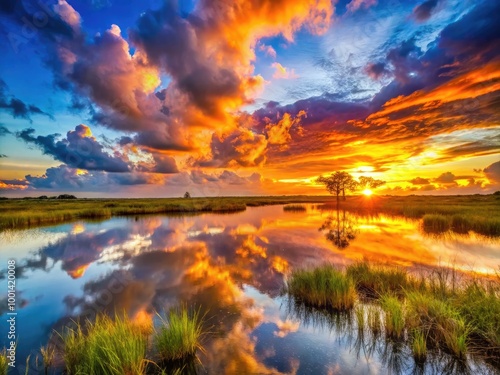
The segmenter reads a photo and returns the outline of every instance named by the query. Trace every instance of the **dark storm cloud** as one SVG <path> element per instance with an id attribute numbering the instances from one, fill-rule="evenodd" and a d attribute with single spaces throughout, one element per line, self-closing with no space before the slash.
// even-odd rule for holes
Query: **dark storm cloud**
<path id="1" fill-rule="evenodd" d="M 377 80 L 378 79 L 384 76 L 389 74 L 391 72 L 386 68 L 386 64 L 382 62 L 377 62 L 379 63 L 369 63 L 365 68 L 366 73 L 372 78 Z"/>
<path id="2" fill-rule="evenodd" d="M 419 21 L 424 21 L 430 18 L 431 15 L 438 3 L 438 0 L 427 0 L 422 3 L 414 8 L 413 13 L 414 18 Z"/>
<path id="3" fill-rule="evenodd" d="M 17 98 L 12 96 L 9 96 L 7 92 L 8 88 L 5 82 L 0 78 L 0 108 L 6 111 L 11 114 L 15 118 L 23 118 L 28 120 L 32 123 L 31 115 L 43 115 L 48 117 L 54 119 L 51 115 L 43 111 L 38 107 L 34 105 L 24 103 L 24 102 Z M 1 130 L 0 134 L 4 135 L 6 131 Z M 2 129 L 7 129 L 3 127 L 2 127 Z"/>
<path id="4" fill-rule="evenodd" d="M 28 143 L 34 144 L 40 148 L 44 154 L 52 156 L 56 160 L 62 161 L 70 167 L 89 170 L 98 170 L 110 172 L 128 172 L 130 169 L 128 164 L 118 155 L 111 155 L 103 150 L 103 146 L 92 136 L 88 127 L 84 125 L 77 125 L 74 131 L 69 131 L 65 139 L 60 140 L 56 140 L 57 134 L 45 136 L 34 136 L 35 129 L 30 128 L 17 133 L 18 137 Z"/>

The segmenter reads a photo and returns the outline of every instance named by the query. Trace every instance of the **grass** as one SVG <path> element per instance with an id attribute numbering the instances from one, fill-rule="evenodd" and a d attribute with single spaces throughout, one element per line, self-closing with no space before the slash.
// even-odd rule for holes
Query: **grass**
<path id="1" fill-rule="evenodd" d="M 0 375 L 7 375 L 9 367 L 8 363 L 7 353 L 6 349 L 2 349 L 4 350 L 0 351 Z"/>
<path id="2" fill-rule="evenodd" d="M 399 339 L 403 337 L 405 326 L 404 308 L 403 305 L 398 298 L 388 294 L 381 296 L 380 300 L 381 306 L 385 314 L 384 323 L 386 334 L 390 337 L 395 339 Z"/>
<path id="3" fill-rule="evenodd" d="M 419 363 L 425 362 L 427 355 L 427 347 L 425 334 L 421 330 L 417 329 L 413 332 L 412 339 L 411 347 L 413 355 L 416 362 Z"/>
<path id="4" fill-rule="evenodd" d="M 426 196 L 373 196 L 369 198 L 363 197 L 348 197 L 346 201 L 341 203 L 342 208 L 360 214 L 372 215 L 381 213 L 413 219 L 422 219 L 427 216 L 422 226 L 424 230 L 434 233 L 439 233 L 450 230 L 460 233 L 471 231 L 488 236 L 500 236 L 500 195 L 489 195 Z M 327 203 L 320 209 L 335 209 L 336 205 L 332 203 Z"/>
<path id="5" fill-rule="evenodd" d="M 368 326 L 370 330 L 375 337 L 379 335 L 381 331 L 382 327 L 381 326 L 381 318 L 380 309 L 376 306 L 369 306 L 367 309 L 367 318 Z"/>
<path id="6" fill-rule="evenodd" d="M 307 211 L 307 210 L 306 206 L 298 204 L 288 204 L 290 205 L 285 205 L 283 208 L 284 211 L 299 212 L 303 212 Z"/>
<path id="7" fill-rule="evenodd" d="M 458 357 L 463 358 L 467 351 L 467 339 L 468 331 L 464 320 L 450 303 L 439 299 L 433 295 L 428 293 L 414 292 L 408 292 L 407 299 L 409 308 L 408 319 L 408 326 L 420 329 L 425 335 L 430 343 L 434 346 L 442 346 L 446 348 Z"/>
<path id="8" fill-rule="evenodd" d="M 347 308 L 356 320 L 358 328 L 361 332 L 367 327 L 375 338 L 383 332 L 388 339 L 407 343 L 416 361 L 424 361 L 429 350 L 442 350 L 461 360 L 465 360 L 468 353 L 486 353 L 492 358 L 500 358 L 500 280 L 459 279 L 456 272 L 452 270 L 437 270 L 427 275 L 411 275 L 399 268 L 392 269 L 365 263 L 356 263 L 341 270 L 329 265 L 321 266 L 315 269 L 297 270 L 293 272 L 289 281 L 288 292 L 291 296 L 315 307 L 327 308 L 331 311 L 346 311 L 345 296 L 347 293 L 352 304 Z M 365 296 L 367 289 L 375 298 L 368 304 L 358 304 L 354 310 L 349 310 L 356 300 Z M 345 286 L 349 284 L 356 287 L 357 292 L 353 293 Z"/>
<path id="9" fill-rule="evenodd" d="M 245 210 L 247 206 L 259 206 L 279 204 L 302 203 L 320 203 L 330 201 L 332 197 L 324 196 L 277 196 L 273 197 L 222 197 L 200 198 L 132 199 L 76 199 L 66 200 L 44 199 L 8 199 L 0 201 L 0 230 L 24 228 L 55 224 L 83 219 L 102 220 L 115 216 L 123 216 L 153 214 L 210 212 L 236 212 Z"/>
<path id="10" fill-rule="evenodd" d="M 348 266 L 346 270 L 346 273 L 355 283 L 357 290 L 366 296 L 374 298 L 378 298 L 381 294 L 389 293 L 401 295 L 409 282 L 406 270 L 393 267 L 371 266 L 365 262 L 359 262 Z"/>
<path id="11" fill-rule="evenodd" d="M 148 199 L 0 199 L 0 230 L 23 228 L 55 224 L 82 219 L 103 220 L 115 216 L 154 214 L 212 212 L 235 212 L 244 210 L 248 207 L 281 204 L 286 205 L 283 210 L 302 211 L 306 208 L 300 204 L 309 203 L 324 203 L 319 209 L 329 209 L 336 208 L 334 196 L 265 196 L 243 197 L 179 198 Z M 358 196 L 351 196 L 340 203 L 343 209 L 369 215 L 382 213 L 414 219 L 422 219 L 426 216 L 423 228 L 433 233 L 440 233 L 449 229 L 461 233 L 472 231 L 488 236 L 500 236 L 500 196 L 490 195 L 470 195 L 466 196 L 373 196 L 369 198 Z"/>
<path id="12" fill-rule="evenodd" d="M 186 308 L 178 310 L 173 310 L 169 312 L 167 321 L 162 318 L 162 327 L 156 332 L 155 339 L 156 347 L 162 360 L 169 361 L 181 360 L 195 355 L 197 350 L 201 348 L 200 341 L 202 334 L 202 323 L 198 312 L 189 313 Z"/>
<path id="13" fill-rule="evenodd" d="M 62 334 L 64 345 L 64 360 L 68 374 L 136 375 L 144 373 L 146 364 L 147 337 L 139 326 L 135 325 L 127 318 L 116 317 L 113 319 L 105 315 L 99 315 L 94 322 L 87 321 L 85 326 L 79 323 L 75 329 L 69 329 Z"/>
<path id="14" fill-rule="evenodd" d="M 288 283 L 288 291 L 292 296 L 309 305 L 320 307 L 326 307 L 331 308 L 337 311 L 344 311 L 352 309 L 356 300 L 356 293 L 354 283 L 351 278 L 331 265 L 327 265 L 311 270 L 298 270 L 293 272 Z"/>
<path id="15" fill-rule="evenodd" d="M 450 218 L 444 215 L 440 214 L 425 214 L 422 219 L 422 223 L 424 231 L 431 233 L 441 233 L 449 230 L 451 226 L 451 222 Z"/>
<path id="16" fill-rule="evenodd" d="M 47 345 L 48 346 L 41 346 L 40 350 L 42 357 L 45 373 L 47 373 L 49 368 L 53 365 L 55 357 L 56 351 L 55 353 L 55 348 L 56 347 Z"/>

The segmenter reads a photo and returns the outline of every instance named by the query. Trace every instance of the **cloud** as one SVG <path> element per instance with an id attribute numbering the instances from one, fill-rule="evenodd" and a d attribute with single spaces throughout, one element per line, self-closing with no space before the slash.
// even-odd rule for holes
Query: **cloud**
<path id="1" fill-rule="evenodd" d="M 0 78 L 0 109 L 3 109 L 10 113 L 14 118 L 23 118 L 28 120 L 32 123 L 31 116 L 34 115 L 43 115 L 53 119 L 52 115 L 49 114 L 43 111 L 38 107 L 34 105 L 24 103 L 24 102 L 17 98 L 7 94 L 7 84 Z M 0 133 L 1 135 L 5 135 L 5 131 L 3 130 Z M 2 126 L 2 129 L 7 129 L 6 128 Z"/>
<path id="2" fill-rule="evenodd" d="M 276 62 L 271 65 L 275 70 L 274 75 L 273 73 L 273 78 L 278 79 L 294 79 L 300 77 L 296 74 L 294 69 L 289 69 L 283 66 L 279 63 Z"/>
<path id="3" fill-rule="evenodd" d="M 246 167 L 263 165 L 266 159 L 266 151 L 268 142 L 263 134 L 257 134 L 251 130 L 242 127 L 227 134 L 213 134 L 210 146 L 211 151 L 211 155 L 197 161 L 196 164 L 203 167 Z"/>
<path id="4" fill-rule="evenodd" d="M 444 172 L 432 181 L 445 184 L 454 184 L 456 179 L 456 177 L 453 173 L 449 172 Z"/>
<path id="5" fill-rule="evenodd" d="M 354 12 L 362 8 L 366 9 L 377 4 L 377 0 L 352 0 L 346 5 L 346 9 L 351 12 Z"/>
<path id="6" fill-rule="evenodd" d="M 409 181 L 410 182 L 414 185 L 426 185 L 430 183 L 429 179 L 421 178 L 422 177 L 417 177 Z"/>
<path id="7" fill-rule="evenodd" d="M 8 134 L 12 134 L 12 133 L 9 129 L 2 125 L 0 125 L 0 136 L 6 136 Z"/>
<path id="8" fill-rule="evenodd" d="M 438 0 L 427 0 L 422 3 L 414 8 L 413 12 L 413 16 L 414 16 L 416 20 L 422 22 L 428 20 L 438 4 Z"/>
<path id="9" fill-rule="evenodd" d="M 261 43 L 258 48 L 261 51 L 265 52 L 266 55 L 275 59 L 277 56 L 276 50 L 272 47 L 272 46 Z"/>
<path id="10" fill-rule="evenodd" d="M 500 185 L 500 161 L 498 161 L 486 167 L 483 171 L 486 176 L 490 182 L 495 184 Z"/>
<path id="11" fill-rule="evenodd" d="M 152 184 L 158 184 L 162 181 L 151 174 L 138 172 L 128 173 L 108 173 L 101 171 L 95 171 L 91 173 L 83 173 L 78 169 L 72 168 L 65 165 L 59 165 L 61 166 L 48 168 L 43 176 L 37 176 L 27 175 L 25 178 L 30 189 L 46 189 L 58 191 L 100 191 L 104 190 L 108 191 L 119 186 L 126 186 Z"/>
<path id="12" fill-rule="evenodd" d="M 288 148 L 288 143 L 293 139 L 290 133 L 292 129 L 300 135 L 302 133 L 303 129 L 300 125 L 302 118 L 306 117 L 306 112 L 302 110 L 293 118 L 289 113 L 285 113 L 280 121 L 279 120 L 276 124 L 270 123 L 266 126 L 266 132 L 268 144 L 273 145 L 280 145 L 282 150 Z"/>
<path id="13" fill-rule="evenodd" d="M 88 170 L 99 170 L 111 172 L 126 172 L 130 171 L 130 167 L 120 154 L 111 155 L 103 149 L 103 147 L 92 135 L 90 128 L 82 124 L 75 127 L 75 130 L 67 133 L 66 138 L 58 141 L 56 140 L 57 134 L 33 137 L 35 130 L 31 128 L 18 132 L 16 136 L 28 143 L 34 144 L 40 148 L 44 154 L 52 156 L 56 160 L 64 162 L 70 167 Z"/>
<path id="14" fill-rule="evenodd" d="M 365 71 L 372 79 L 377 80 L 381 78 L 390 74 L 390 72 L 387 68 L 385 63 L 381 62 L 377 62 L 379 63 L 370 63 L 365 67 Z"/>

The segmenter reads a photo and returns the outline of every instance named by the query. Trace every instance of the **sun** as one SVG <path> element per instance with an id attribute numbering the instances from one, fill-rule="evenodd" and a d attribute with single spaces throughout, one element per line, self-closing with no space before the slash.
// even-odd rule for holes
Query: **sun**
<path id="1" fill-rule="evenodd" d="M 364 189 L 362 193 L 366 196 L 371 196 L 373 194 L 372 190 L 368 189 Z"/>

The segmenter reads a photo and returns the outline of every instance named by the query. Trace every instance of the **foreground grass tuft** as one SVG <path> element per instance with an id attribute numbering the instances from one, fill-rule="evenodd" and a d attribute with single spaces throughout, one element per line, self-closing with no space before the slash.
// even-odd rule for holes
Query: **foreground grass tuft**
<path id="1" fill-rule="evenodd" d="M 4 350 L 0 351 L 0 375 L 7 375 L 9 367 L 8 364 L 7 352 L 6 349 L 2 349 Z"/>
<path id="2" fill-rule="evenodd" d="M 418 292 L 411 292 L 407 294 L 408 308 L 408 323 L 410 327 L 421 329 L 427 338 L 428 342 L 433 346 L 443 346 L 454 354 L 459 357 L 464 357 L 467 350 L 468 331 L 464 320 L 450 303 L 439 299 L 432 295 Z"/>
<path id="3" fill-rule="evenodd" d="M 418 329 L 413 332 L 412 339 L 412 343 L 411 345 L 413 356 L 416 362 L 419 363 L 425 362 L 427 354 L 427 347 L 425 334 L 420 330 Z"/>
<path id="4" fill-rule="evenodd" d="M 200 341 L 202 333 L 202 323 L 198 312 L 189 313 L 186 308 L 178 310 L 173 310 L 169 312 L 167 321 L 162 318 L 163 325 L 155 335 L 155 344 L 162 360 L 169 361 L 180 360 L 195 355 L 197 350 L 201 348 Z"/>
<path id="5" fill-rule="evenodd" d="M 356 289 L 365 295 L 372 298 L 377 298 L 383 294 L 389 293 L 397 295 L 402 295 L 409 282 L 406 270 L 393 267 L 371 266 L 366 262 L 358 262 L 347 267 L 346 272 L 349 277 L 356 283 Z"/>
<path id="6" fill-rule="evenodd" d="M 104 315 L 99 315 L 94 323 L 88 321 L 85 325 L 79 324 L 73 329 L 69 329 L 62 334 L 64 345 L 64 358 L 68 374 L 136 375 L 145 373 L 147 338 L 141 328 L 134 324 L 127 318 L 116 317 L 112 319 Z"/>
<path id="7" fill-rule="evenodd" d="M 405 325 L 404 310 L 403 303 L 397 298 L 391 295 L 387 294 L 382 296 L 380 300 L 381 306 L 384 311 L 385 315 L 385 319 L 384 319 L 386 334 L 390 337 L 395 339 L 399 339 L 403 337 L 404 333 Z"/>
<path id="8" fill-rule="evenodd" d="M 293 272 L 288 284 L 288 292 L 294 297 L 307 304 L 318 307 L 328 307 L 338 311 L 344 311 L 352 309 L 356 300 L 356 293 L 354 283 L 350 277 L 330 265 L 326 265 L 312 270 L 298 270 Z"/>

